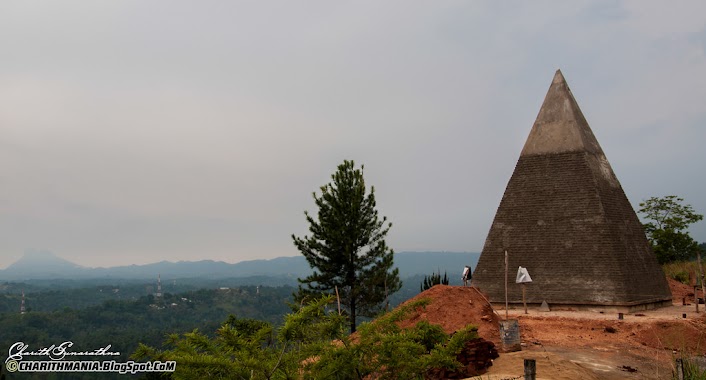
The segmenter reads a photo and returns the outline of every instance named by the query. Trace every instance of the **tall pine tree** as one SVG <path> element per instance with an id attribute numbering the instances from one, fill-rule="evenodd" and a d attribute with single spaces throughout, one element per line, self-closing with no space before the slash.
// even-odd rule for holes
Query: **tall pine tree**
<path id="1" fill-rule="evenodd" d="M 311 235 L 300 238 L 292 235 L 295 246 L 303 254 L 314 271 L 312 275 L 300 280 L 299 298 L 314 294 L 327 293 L 332 294 L 337 287 L 343 306 L 350 319 L 350 331 L 355 333 L 357 316 L 373 317 L 381 311 L 388 296 L 401 288 L 398 269 L 393 269 L 393 250 L 386 245 L 385 238 L 391 226 L 386 217 L 378 219 L 373 186 L 367 196 L 362 167 L 357 170 L 353 161 L 345 160 L 332 176 L 332 182 L 321 187 L 321 195 L 313 194 L 315 202 L 319 209 L 317 221 L 305 211 Z"/>

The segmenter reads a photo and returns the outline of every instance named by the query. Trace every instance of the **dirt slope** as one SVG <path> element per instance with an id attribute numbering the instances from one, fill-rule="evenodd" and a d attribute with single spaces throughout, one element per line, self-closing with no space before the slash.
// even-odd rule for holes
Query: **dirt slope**
<path id="1" fill-rule="evenodd" d="M 513 378 L 522 375 L 522 362 L 525 357 L 537 359 L 537 374 L 539 379 L 670 379 L 674 355 L 706 355 L 706 314 L 704 305 L 700 305 L 700 314 L 695 312 L 693 288 L 670 279 L 670 286 L 673 294 L 674 306 L 657 310 L 626 314 L 623 320 L 612 314 L 586 311 L 563 311 L 541 312 L 532 308 L 527 315 L 520 309 L 509 310 L 510 318 L 519 319 L 523 349 L 520 353 L 501 354 L 484 378 L 493 379 Z M 410 326 L 423 319 L 442 326 L 447 333 L 451 333 L 469 324 L 474 324 L 478 326 L 480 336 L 499 345 L 499 316 L 481 294 L 475 288 L 438 285 L 411 299 L 429 298 L 431 302 L 425 309 L 416 311 L 402 322 L 402 326 Z M 681 305 L 684 297 L 688 305 Z M 504 317 L 504 310 L 497 311 Z"/>
<path id="2" fill-rule="evenodd" d="M 436 285 L 402 304 L 405 304 L 423 298 L 429 298 L 431 302 L 424 309 L 420 309 L 412 313 L 406 320 L 402 321 L 401 326 L 405 327 L 412 326 L 421 320 L 426 320 L 433 324 L 441 325 L 445 332 L 450 334 L 470 324 L 477 325 L 479 336 L 498 345 L 499 341 L 499 317 L 485 298 L 476 288 L 441 285 Z"/>

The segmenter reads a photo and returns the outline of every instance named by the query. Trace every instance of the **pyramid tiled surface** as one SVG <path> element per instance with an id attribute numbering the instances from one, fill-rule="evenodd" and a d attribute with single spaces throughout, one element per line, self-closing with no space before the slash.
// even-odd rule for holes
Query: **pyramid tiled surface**
<path id="1" fill-rule="evenodd" d="M 551 305 L 597 305 L 633 307 L 637 305 L 655 305 L 671 303 L 671 294 L 664 275 L 650 248 L 642 227 L 618 180 L 573 96 L 561 72 L 557 71 L 506 189 L 489 232 L 472 281 L 494 303 L 504 302 L 504 263 L 506 250 L 509 258 L 508 298 L 511 303 L 522 302 L 521 286 L 513 283 L 518 266 L 527 267 L 534 282 L 527 286 L 527 303 L 540 304 L 545 300 Z"/>

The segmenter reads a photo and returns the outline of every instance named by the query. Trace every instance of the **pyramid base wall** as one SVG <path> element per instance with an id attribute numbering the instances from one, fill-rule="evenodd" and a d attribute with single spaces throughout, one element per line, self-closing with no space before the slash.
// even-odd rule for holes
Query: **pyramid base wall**
<path id="1" fill-rule="evenodd" d="M 549 304 L 550 311 L 588 311 L 608 313 L 632 313 L 641 311 L 652 310 L 664 307 L 668 307 L 673 305 L 672 298 L 661 300 L 655 300 L 647 302 L 619 304 L 585 304 L 557 303 Z M 509 310 L 518 309 L 524 309 L 523 302 L 508 302 Z M 505 309 L 505 302 L 491 302 L 492 307 L 498 312 Z M 527 308 L 538 311 L 541 305 L 540 303 L 527 303 Z"/>

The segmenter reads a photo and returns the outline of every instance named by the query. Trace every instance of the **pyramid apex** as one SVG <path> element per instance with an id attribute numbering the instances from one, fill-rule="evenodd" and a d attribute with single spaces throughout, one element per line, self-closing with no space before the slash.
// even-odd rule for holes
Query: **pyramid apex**
<path id="1" fill-rule="evenodd" d="M 566 81 L 560 69 L 557 69 L 554 76 L 552 83 L 555 84 L 566 83 Z"/>
<path id="2" fill-rule="evenodd" d="M 523 149 L 521 155 L 552 154 L 575 151 L 585 151 L 593 153 L 603 154 L 599 145 L 577 103 L 561 71 L 557 70 Z"/>

